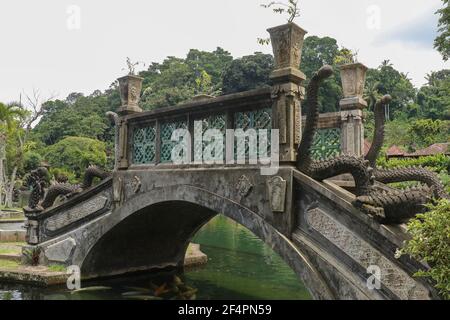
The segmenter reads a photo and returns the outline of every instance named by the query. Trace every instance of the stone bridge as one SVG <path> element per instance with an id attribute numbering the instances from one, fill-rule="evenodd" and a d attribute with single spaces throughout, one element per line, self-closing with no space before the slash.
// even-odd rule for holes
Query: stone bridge
<path id="1" fill-rule="evenodd" d="M 118 111 L 116 149 L 116 167 L 111 177 L 69 199 L 42 212 L 28 214 L 27 231 L 28 246 L 24 249 L 24 257 L 38 259 L 41 264 L 79 265 L 84 278 L 104 277 L 138 271 L 171 267 L 182 267 L 186 249 L 196 232 L 217 214 L 223 214 L 249 229 L 284 259 L 316 299 L 430 299 L 438 297 L 430 284 L 412 276 L 423 265 L 407 257 L 395 258 L 395 252 L 407 237 L 403 225 L 388 226 L 380 224 L 354 207 L 353 181 L 345 176 L 318 182 L 295 169 L 296 152 L 302 133 L 301 106 L 304 94 L 302 83 L 305 77 L 297 67 L 282 65 L 276 55 L 276 69 L 271 75 L 273 86 L 214 98 L 201 96 L 183 105 L 143 112 L 138 105 L 142 78 L 130 75 L 119 79 L 123 105 Z M 254 163 L 233 163 L 234 137 L 209 142 L 216 145 L 216 156 L 226 161 L 221 164 L 204 164 L 201 157 L 209 141 L 194 141 L 197 127 L 202 134 L 211 127 L 225 134 L 227 129 L 279 129 L 278 143 L 280 167 L 274 175 L 263 175 L 260 170 L 268 164 Z M 342 153 L 363 155 L 363 102 L 359 93 L 345 91 L 340 112 L 322 114 L 313 149 L 316 158 L 325 158 Z M 170 160 L 176 143 L 172 138 L 173 131 L 182 128 L 191 133 L 182 150 L 187 163 L 175 164 Z M 374 265 L 378 268 L 381 285 L 374 289 L 368 284 L 374 284 L 372 270 Z M 358 77 L 352 77 L 356 88 Z"/>

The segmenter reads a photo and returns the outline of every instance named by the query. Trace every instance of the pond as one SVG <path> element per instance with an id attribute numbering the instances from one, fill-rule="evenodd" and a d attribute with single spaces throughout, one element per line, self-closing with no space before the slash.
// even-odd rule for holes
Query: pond
<path id="1" fill-rule="evenodd" d="M 37 288 L 14 285 L 0 285 L 0 299 L 31 299 L 35 300 L 50 299 L 141 299 L 150 300 L 162 298 L 167 299 L 295 299 L 302 300 L 311 298 L 307 290 L 294 273 L 277 254 L 247 229 L 222 215 L 218 215 L 207 224 L 198 232 L 193 241 L 201 245 L 201 249 L 208 257 L 208 263 L 204 266 L 188 269 L 181 275 L 176 275 L 172 272 L 164 272 L 123 277 L 87 283 L 83 283 L 83 287 L 89 287 L 77 292 L 70 292 L 65 288 Z M 157 291 L 158 298 L 154 297 Z"/>

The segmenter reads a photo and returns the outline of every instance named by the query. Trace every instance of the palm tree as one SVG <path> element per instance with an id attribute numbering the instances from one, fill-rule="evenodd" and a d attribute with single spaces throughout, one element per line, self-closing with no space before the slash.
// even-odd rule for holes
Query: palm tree
<path id="1" fill-rule="evenodd" d="M 0 102 L 0 123 L 6 124 L 8 129 L 10 129 L 14 121 L 21 120 L 22 120 L 26 117 L 27 113 L 27 111 L 17 104 L 13 103 L 9 104 L 6 105 Z"/>
<path id="2" fill-rule="evenodd" d="M 368 109 L 373 111 L 375 105 L 377 100 L 381 97 L 381 95 L 378 90 L 380 83 L 377 81 L 371 84 L 365 88 L 364 95 L 364 99 L 367 101 L 368 105 Z"/>
<path id="3" fill-rule="evenodd" d="M 15 179 L 17 168 L 14 168 L 12 175 L 12 178 L 8 185 L 6 177 L 5 150 L 5 145 L 7 140 L 7 136 L 13 129 L 15 123 L 23 121 L 26 117 L 28 113 L 25 109 L 23 109 L 20 105 L 15 103 L 7 104 L 0 103 L 0 173 L 0 205 L 3 201 L 3 194 L 5 191 L 5 201 L 7 205 L 12 205 L 12 196 L 8 195 L 13 192 L 13 183 Z"/>

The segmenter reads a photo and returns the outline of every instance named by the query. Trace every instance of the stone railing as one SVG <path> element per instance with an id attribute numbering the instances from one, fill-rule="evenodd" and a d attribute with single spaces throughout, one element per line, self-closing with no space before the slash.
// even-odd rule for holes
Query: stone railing
<path id="1" fill-rule="evenodd" d="M 279 129 L 273 120 L 276 116 L 273 106 L 277 102 L 272 99 L 270 87 L 213 98 L 207 98 L 197 101 L 193 101 L 182 105 L 133 114 L 125 117 L 123 123 L 126 127 L 127 134 L 123 145 L 126 146 L 122 155 L 122 170 L 131 166 L 141 166 L 171 164 L 171 153 L 175 142 L 170 140 L 175 129 L 184 129 L 189 130 L 191 150 L 189 158 L 193 164 L 202 159 L 202 153 L 206 144 L 203 142 L 193 141 L 196 136 L 194 125 L 201 126 L 202 133 L 209 129 L 219 130 L 225 137 L 227 129 L 241 129 L 245 131 L 249 129 Z M 342 150 L 343 131 L 340 112 L 320 114 L 318 131 L 313 148 L 313 156 L 318 159 L 324 159 L 340 154 Z M 226 161 L 226 144 L 230 142 L 223 138 L 222 157 Z M 297 138 L 294 142 L 294 147 L 298 146 L 301 135 L 296 132 Z M 294 130 L 303 126 L 306 117 L 303 117 L 302 126 L 297 124 Z M 270 150 L 266 153 L 270 155 Z"/>
<path id="2" fill-rule="evenodd" d="M 185 155 L 192 163 L 198 163 L 202 161 L 203 150 L 207 144 L 199 139 L 199 134 L 203 135 L 208 129 L 218 130 L 223 136 L 223 140 L 210 142 L 214 144 L 222 143 L 222 148 L 215 148 L 223 153 L 217 157 L 227 160 L 226 148 L 226 129 L 241 129 L 245 131 L 249 129 L 259 130 L 264 129 L 269 130 L 273 128 L 272 120 L 273 116 L 270 88 L 265 88 L 214 98 L 206 98 L 196 101 L 189 102 L 183 105 L 130 115 L 125 118 L 127 128 L 126 147 L 123 157 L 127 157 L 125 162 L 122 158 L 122 165 L 126 162 L 127 166 L 165 164 L 172 164 L 171 158 L 172 150 L 176 142 L 171 140 L 173 132 L 177 129 L 185 129 L 189 132 L 191 141 L 188 142 L 189 154 Z"/>
<path id="3" fill-rule="evenodd" d="M 337 156 L 343 152 L 342 147 L 342 141 L 345 137 L 341 135 L 345 132 L 341 130 L 341 112 L 332 112 L 320 114 L 319 119 L 317 131 L 314 142 L 312 148 L 312 155 L 314 159 L 321 160 L 326 159 L 335 156 Z M 303 117 L 301 122 L 304 124 L 307 118 Z"/>

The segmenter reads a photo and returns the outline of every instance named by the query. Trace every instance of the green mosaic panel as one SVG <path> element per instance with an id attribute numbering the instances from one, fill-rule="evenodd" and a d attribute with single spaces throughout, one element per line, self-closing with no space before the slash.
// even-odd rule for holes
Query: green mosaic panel
<path id="1" fill-rule="evenodd" d="M 321 129 L 317 130 L 311 150 L 313 158 L 317 160 L 324 160 L 333 157 L 338 156 L 341 152 L 341 130 L 338 128 L 333 128 L 329 129 Z"/>
<path id="2" fill-rule="evenodd" d="M 215 129 L 220 131 L 223 135 L 223 139 L 221 151 L 221 154 L 217 155 L 218 156 L 225 160 L 225 144 L 226 122 L 226 118 L 225 114 L 221 114 L 217 115 L 214 115 L 200 119 L 194 121 L 202 121 L 202 134 L 203 136 L 208 129 Z M 206 141 L 194 141 L 194 152 L 195 158 L 193 159 L 199 160 L 203 160 L 204 151 L 206 146 L 210 146 L 215 150 L 220 141 L 204 142 Z M 211 156 L 216 157 L 214 150 Z"/>
<path id="3" fill-rule="evenodd" d="M 156 147 L 155 143 L 156 137 L 156 130 L 154 125 L 144 127 L 135 129 L 133 135 L 133 155 L 132 159 L 134 164 L 149 164 L 155 162 L 156 152 Z"/>
<path id="4" fill-rule="evenodd" d="M 242 129 L 245 131 L 249 129 L 255 129 L 258 133 L 258 129 L 268 129 L 268 147 L 267 156 L 270 157 L 270 152 L 271 134 L 270 130 L 272 129 L 272 109 L 270 108 L 261 109 L 252 111 L 240 112 L 234 114 L 234 125 L 235 129 Z M 249 153 L 248 137 L 246 137 L 245 154 L 245 158 L 248 159 Z M 235 159 L 237 159 L 237 144 L 235 139 L 235 145 L 234 149 L 235 155 Z M 258 158 L 260 157 L 259 150 L 259 141 L 258 146 L 257 152 Z"/>
<path id="5" fill-rule="evenodd" d="M 177 142 L 171 141 L 172 133 L 177 129 L 187 129 L 187 122 L 184 120 L 179 120 L 181 121 L 168 122 L 161 124 L 161 134 L 160 132 L 161 139 L 161 162 L 164 163 L 172 162 L 171 159 L 171 153 L 174 146 Z"/>

